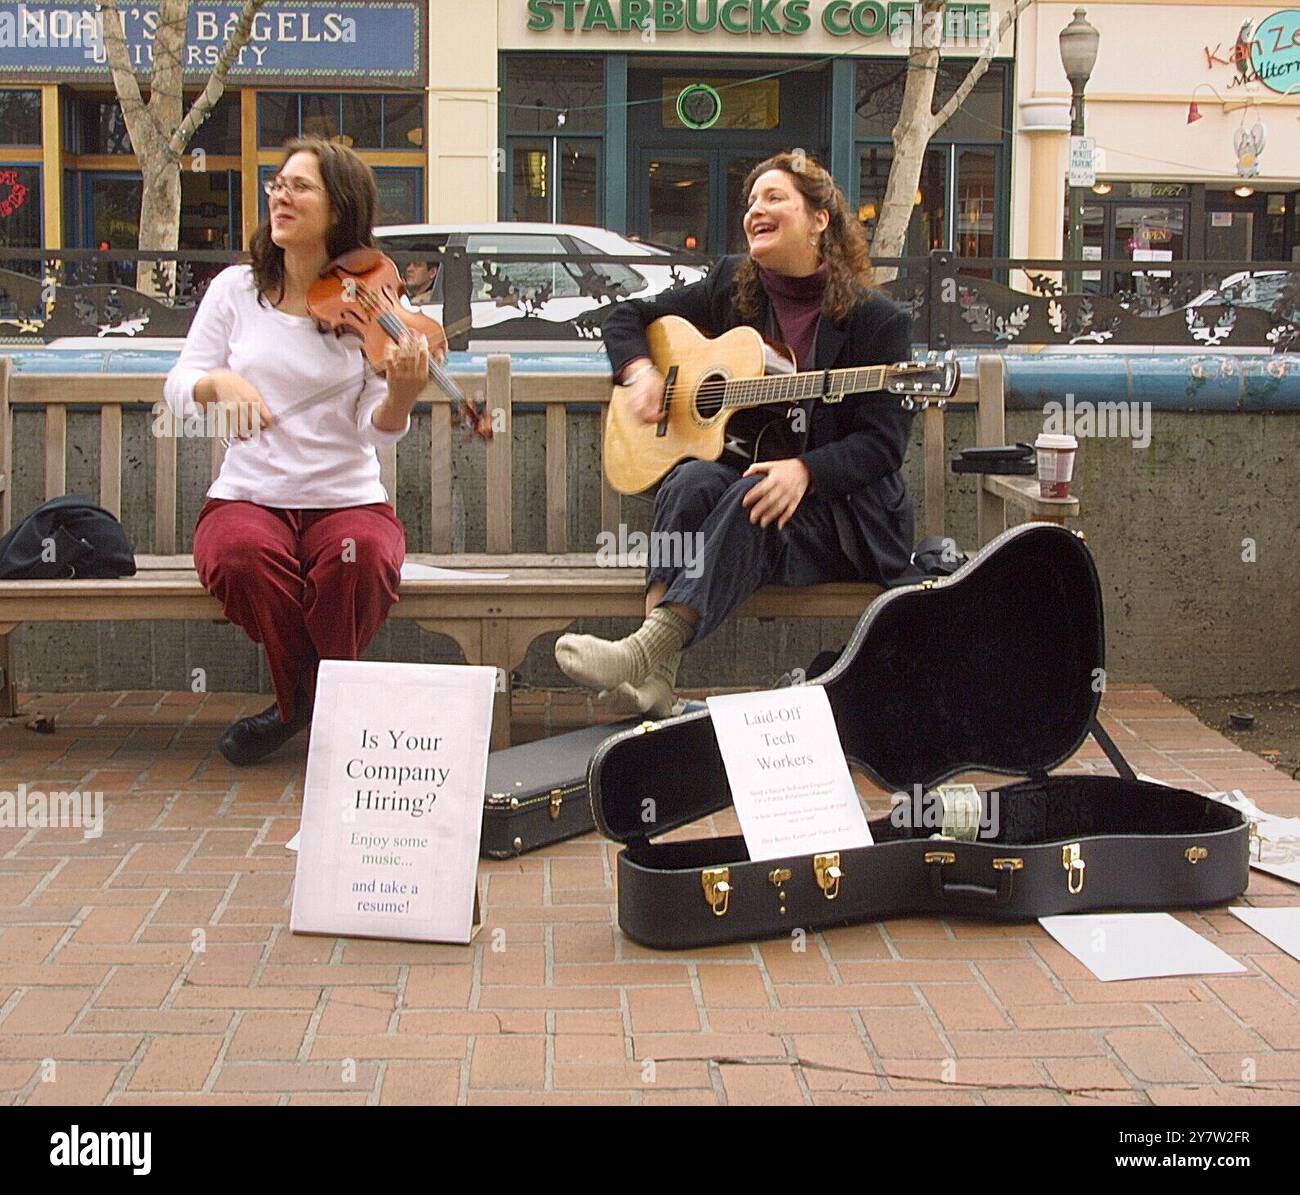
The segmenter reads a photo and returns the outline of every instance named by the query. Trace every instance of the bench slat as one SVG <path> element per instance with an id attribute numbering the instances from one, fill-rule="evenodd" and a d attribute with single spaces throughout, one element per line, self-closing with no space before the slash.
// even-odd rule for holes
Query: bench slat
<path id="1" fill-rule="evenodd" d="M 397 502 L 397 444 L 388 444 L 378 448 L 377 452 L 381 471 L 381 481 L 395 509 Z"/>
<path id="2" fill-rule="evenodd" d="M 603 458 L 606 426 L 609 415 L 609 407 L 607 403 L 601 408 L 600 427 L 601 439 L 599 449 L 601 461 L 601 496 L 600 500 L 601 522 L 601 530 L 616 533 L 621 515 L 621 496 L 609 482 L 605 472 Z"/>
<path id="3" fill-rule="evenodd" d="M 430 523 L 431 545 L 434 552 L 449 553 L 452 548 L 452 432 L 450 406 L 434 404 L 430 412 L 431 457 L 430 461 L 431 511 Z"/>
<path id="4" fill-rule="evenodd" d="M 545 462 L 546 482 L 546 543 L 549 552 L 563 552 L 566 546 L 567 534 L 567 407 L 555 404 L 547 406 L 545 415 L 546 425 Z"/>
<path id="5" fill-rule="evenodd" d="M 512 382 L 509 356 L 501 354 L 489 355 L 487 366 L 486 393 L 487 413 L 492 420 L 495 431 L 493 439 L 487 442 L 486 477 L 486 494 L 487 552 L 509 552 L 513 545 L 513 493 L 512 470 L 513 429 L 512 408 Z"/>
<path id="6" fill-rule="evenodd" d="M 121 407 L 117 405 L 105 405 L 100 408 L 100 484 L 99 491 L 100 505 L 120 519 L 121 515 L 121 460 L 122 414 Z"/>
<path id="7" fill-rule="evenodd" d="M 924 489 L 925 531 L 927 535 L 943 535 L 945 518 L 944 505 L 945 481 L 945 421 L 943 409 L 931 404 L 923 413 Z"/>
<path id="8" fill-rule="evenodd" d="M 45 428 L 45 496 L 47 500 L 66 494 L 66 454 L 67 416 L 66 407 L 49 405 L 46 409 Z"/>
<path id="9" fill-rule="evenodd" d="M 176 552 L 177 482 L 177 439 L 168 428 L 163 434 L 155 435 L 155 459 L 154 546 L 156 551 L 162 554 Z"/>

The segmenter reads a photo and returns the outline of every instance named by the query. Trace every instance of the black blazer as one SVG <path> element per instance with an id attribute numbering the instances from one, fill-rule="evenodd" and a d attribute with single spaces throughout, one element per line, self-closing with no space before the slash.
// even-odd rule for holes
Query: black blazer
<path id="1" fill-rule="evenodd" d="M 895 585 L 916 578 L 909 568 L 913 539 L 913 515 L 910 497 L 900 471 L 910 437 L 912 417 L 897 401 L 854 401 L 855 395 L 836 405 L 815 403 L 810 420 L 807 447 L 801 456 L 810 473 L 813 488 L 837 505 L 842 544 L 859 566 L 864 579 Z M 602 325 L 603 341 L 615 376 L 633 358 L 649 355 L 644 329 L 657 318 L 672 314 L 685 318 L 707 335 L 718 335 L 745 322 L 763 331 L 768 319 L 766 296 L 756 320 L 744 321 L 734 308 L 734 279 L 743 255 L 724 257 L 704 280 L 647 300 L 626 300 L 617 304 Z M 911 357 L 911 319 L 908 313 L 880 293 L 869 292 L 843 321 L 821 320 L 814 349 L 813 368 L 826 369 L 906 361 Z"/>

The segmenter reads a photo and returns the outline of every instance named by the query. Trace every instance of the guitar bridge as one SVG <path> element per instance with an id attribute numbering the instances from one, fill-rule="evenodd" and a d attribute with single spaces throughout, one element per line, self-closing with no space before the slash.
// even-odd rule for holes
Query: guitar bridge
<path id="1" fill-rule="evenodd" d="M 656 426 L 656 437 L 662 438 L 667 435 L 669 423 L 669 410 L 679 366 L 673 364 L 666 375 L 662 417 Z"/>

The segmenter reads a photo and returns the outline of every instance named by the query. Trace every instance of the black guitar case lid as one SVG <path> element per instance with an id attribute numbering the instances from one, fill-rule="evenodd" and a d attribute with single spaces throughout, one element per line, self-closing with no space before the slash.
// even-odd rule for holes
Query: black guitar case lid
<path id="1" fill-rule="evenodd" d="M 1081 535 L 1053 524 L 1024 524 L 1001 534 L 951 577 L 886 591 L 864 613 L 836 664 L 816 680 L 825 687 L 846 756 L 885 789 L 910 793 L 917 784 L 927 789 L 960 772 L 973 771 L 1040 777 L 1071 758 L 1092 731 L 1102 737 L 1096 718 L 1104 686 L 1104 629 L 1102 597 L 1096 567 Z M 589 786 L 596 823 L 609 838 L 631 844 L 698 820 L 731 804 L 730 788 L 708 711 L 700 711 L 621 733 L 602 744 L 591 761 Z M 653 800 L 654 818 L 647 820 L 647 800 Z"/>

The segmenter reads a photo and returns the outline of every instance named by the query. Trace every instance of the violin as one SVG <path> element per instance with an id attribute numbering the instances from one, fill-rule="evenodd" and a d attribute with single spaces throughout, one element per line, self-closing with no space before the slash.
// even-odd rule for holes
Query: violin
<path id="1" fill-rule="evenodd" d="M 365 356 L 378 373 L 385 370 L 387 345 L 400 340 L 405 329 L 424 335 L 430 344 L 429 376 L 444 393 L 456 402 L 462 426 L 485 441 L 494 435 L 487 412 L 475 406 L 435 357 L 436 350 L 447 348 L 448 341 L 442 325 L 424 314 L 404 307 L 398 300 L 406 291 L 394 262 L 376 248 L 357 248 L 334 258 L 308 290 L 307 307 L 323 332 L 350 333 L 361 337 Z"/>

